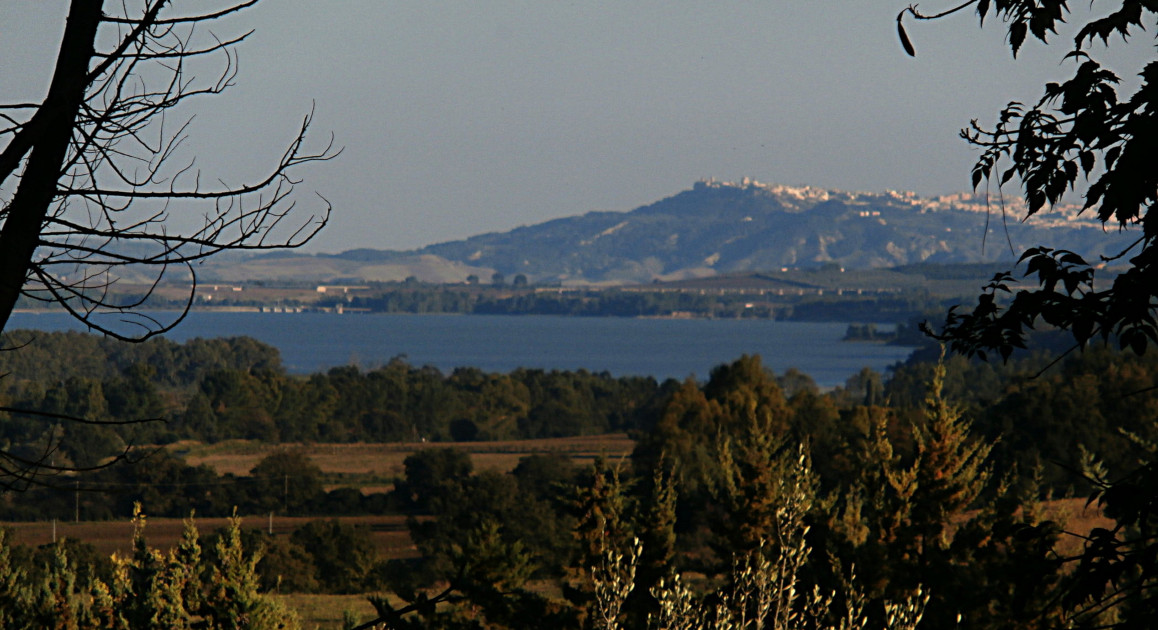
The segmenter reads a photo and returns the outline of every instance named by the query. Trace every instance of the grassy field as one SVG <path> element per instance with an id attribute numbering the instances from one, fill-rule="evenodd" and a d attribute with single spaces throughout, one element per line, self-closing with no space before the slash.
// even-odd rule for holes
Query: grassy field
<path id="1" fill-rule="evenodd" d="M 126 521 L 92 521 L 70 522 L 66 521 L 12 522 L 2 524 L 12 531 L 12 544 L 38 546 L 67 537 L 90 543 L 102 554 L 129 553 L 132 547 L 132 524 Z M 380 556 L 385 559 L 414 557 L 417 552 L 408 535 L 404 516 L 398 515 L 337 516 L 341 522 L 368 526 Z M 1050 501 L 1042 506 L 1042 517 L 1064 524 L 1066 532 L 1084 534 L 1096 527 L 1109 527 L 1113 524 L 1094 507 L 1087 507 L 1083 498 Z M 176 544 L 184 530 L 184 520 L 173 518 L 146 518 L 145 537 L 151 547 L 167 550 Z M 270 531 L 275 535 L 287 535 L 303 524 L 322 517 L 288 517 L 261 515 L 242 516 L 242 527 Z M 226 518 L 195 518 L 195 524 L 203 534 L 226 526 Z M 1080 550 L 1082 542 L 1078 537 L 1063 535 L 1058 551 L 1063 555 L 1072 555 Z"/>
<path id="2" fill-rule="evenodd" d="M 600 456 L 616 459 L 628 456 L 635 444 L 624 434 L 599 436 L 502 442 L 354 444 L 286 444 L 276 445 L 243 441 L 232 441 L 209 445 L 192 442 L 181 442 L 168 447 L 192 465 L 206 464 L 222 474 L 246 475 L 263 457 L 280 448 L 299 448 L 331 478 L 339 478 L 366 491 L 388 491 L 394 479 L 403 474 L 403 460 L 411 454 L 425 448 L 457 448 L 469 453 L 477 470 L 511 471 L 521 458 L 534 453 L 557 453 L 567 455 L 580 464 L 589 462 Z M 69 537 L 94 544 L 102 553 L 127 552 L 131 549 L 132 525 L 126 521 L 87 522 L 48 521 L 4 524 L 13 529 L 15 544 L 41 545 L 58 538 Z M 405 518 L 397 515 L 341 517 L 342 522 L 368 525 L 383 558 L 407 557 L 415 552 L 406 533 Z M 178 540 L 183 530 L 183 519 L 147 518 L 145 534 L 151 546 L 166 550 Z M 275 534 L 287 534 L 315 517 L 273 517 L 272 525 L 268 515 L 243 515 L 243 527 L 271 530 Z M 197 527 L 204 533 L 225 526 L 225 518 L 196 518 Z"/>
<path id="3" fill-rule="evenodd" d="M 519 459 L 531 454 L 552 453 L 567 455 L 578 464 L 588 464 L 600 456 L 615 460 L 628 456 L 635 443 L 623 433 L 595 436 L 518 441 L 425 443 L 420 442 L 375 444 L 365 443 L 339 444 L 272 444 L 247 441 L 230 441 L 214 444 L 179 442 L 167 447 L 191 465 L 207 465 L 220 474 L 246 475 L 265 456 L 278 449 L 291 448 L 300 449 L 329 476 L 361 476 L 368 480 L 391 480 L 404 474 L 403 462 L 407 456 L 419 450 L 430 448 L 455 448 L 469 453 L 476 470 L 511 471 L 518 463 Z"/>
<path id="4" fill-rule="evenodd" d="M 325 595 L 303 594 L 281 594 L 274 596 L 288 607 L 296 611 L 301 619 L 303 630 L 311 630 L 315 628 L 322 630 L 335 630 L 342 627 L 343 615 L 347 612 L 352 613 L 359 622 L 366 622 L 375 616 L 375 610 L 364 595 Z"/>
<path id="5" fill-rule="evenodd" d="M 1049 501 L 1041 505 L 1041 518 L 1059 523 L 1064 531 L 1074 535 L 1063 534 L 1055 548 L 1058 554 L 1063 557 L 1071 557 L 1081 552 L 1085 541 L 1076 535 L 1086 535 L 1095 528 L 1112 528 L 1114 524 L 1112 520 L 1102 514 L 1096 505 L 1088 506 L 1085 498 L 1072 498 Z"/>
<path id="6" fill-rule="evenodd" d="M 54 535 L 58 539 L 67 537 L 93 544 L 101 554 L 130 553 L 132 549 L 132 523 L 126 521 L 33 522 L 3 523 L 13 531 L 12 543 L 36 546 L 52 542 Z M 398 515 L 339 516 L 340 522 L 367 526 L 381 558 L 399 558 L 414 557 L 417 553 L 408 535 L 404 516 Z M 168 518 L 147 518 L 144 532 L 146 540 L 151 547 L 166 550 L 176 545 L 184 530 L 184 519 Z M 275 535 L 287 535 L 307 522 L 325 517 L 280 517 L 275 515 L 271 520 L 268 515 L 242 516 L 242 528 L 270 531 Z M 224 518 L 198 518 L 194 519 L 196 527 L 203 534 L 225 527 L 228 521 Z"/>

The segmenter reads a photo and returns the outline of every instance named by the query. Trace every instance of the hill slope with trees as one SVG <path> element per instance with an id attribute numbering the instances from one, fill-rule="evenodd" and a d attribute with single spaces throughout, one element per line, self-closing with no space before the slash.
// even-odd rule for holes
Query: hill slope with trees
<path id="1" fill-rule="evenodd" d="M 410 252 L 363 249 L 337 254 L 270 253 L 241 263 L 206 265 L 204 278 L 236 282 L 253 278 L 290 280 L 303 273 L 316 282 L 327 269 L 332 280 L 400 281 L 409 276 L 428 282 L 466 281 L 469 275 L 490 279 L 493 273 L 509 279 L 522 275 L 534 284 L 631 284 L 710 276 L 727 273 L 836 265 L 849 268 L 878 268 L 920 263 L 1012 262 L 1011 248 L 1037 242 L 1094 256 L 1111 251 L 1115 245 L 1096 222 L 1070 213 L 1022 223 L 1002 221 L 1002 212 L 1017 213 L 1022 204 L 1017 198 L 988 204 L 983 196 L 961 195 L 927 198 L 900 192 L 866 193 L 773 185 L 745 180 L 739 183 L 700 181 L 690 189 L 629 212 L 595 212 L 429 246 Z"/>

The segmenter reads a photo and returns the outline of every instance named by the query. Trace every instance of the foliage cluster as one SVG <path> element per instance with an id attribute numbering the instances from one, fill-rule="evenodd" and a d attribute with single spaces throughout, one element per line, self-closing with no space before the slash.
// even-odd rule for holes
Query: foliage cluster
<path id="1" fill-rule="evenodd" d="M 1100 262 L 1125 261 L 1127 269 L 1107 281 L 1100 264 L 1088 262 L 1078 253 L 1041 246 L 1029 248 L 1020 257 L 1027 280 L 1021 287 L 1011 272 L 996 273 L 971 311 L 952 311 L 937 336 L 968 355 L 995 351 L 1005 357 L 1024 345 L 1028 332 L 1044 322 L 1069 331 L 1079 346 L 1100 336 L 1141 353 L 1158 339 L 1158 320 L 1154 316 L 1155 228 L 1147 213 L 1158 204 L 1158 180 L 1152 167 L 1156 135 L 1154 122 L 1158 103 L 1158 61 L 1147 57 L 1136 71 L 1141 80 L 1130 95 L 1117 69 L 1096 59 L 1110 48 L 1126 46 L 1158 16 L 1158 7 L 1150 2 L 1122 0 L 1101 5 L 1077 21 L 1063 62 L 1070 74 L 1065 80 L 1045 83 L 1040 99 L 1034 103 L 1009 102 L 991 127 L 973 121 L 960 135 L 980 152 L 971 174 L 974 187 L 995 184 L 999 189 L 1016 178 L 1023 188 L 1026 202 L 1018 211 L 1028 217 L 1055 207 L 1069 191 L 1078 191 L 1084 199 L 1081 210 L 1095 215 L 1098 220 L 1121 231 L 1135 231 L 1135 238 Z M 1072 15 L 1066 0 L 971 0 L 941 14 L 925 16 L 912 5 L 898 16 L 898 26 L 910 54 L 915 54 L 900 23 L 907 12 L 919 19 L 935 19 L 972 6 L 983 24 L 988 14 L 1001 18 L 1014 57 L 1033 39 L 1046 45 Z"/>
<path id="2" fill-rule="evenodd" d="M 511 504 L 503 495 L 518 495 L 524 480 L 470 474 L 469 463 L 453 452 L 427 452 L 408 461 L 403 490 L 435 520 L 412 520 L 411 529 L 422 555 L 404 575 L 415 582 L 393 585 L 404 606 L 374 600 L 391 627 L 531 627 L 528 620 L 548 618 L 555 627 L 643 628 L 665 614 L 670 627 L 879 627 L 896 622 L 898 610 L 920 611 L 934 627 L 950 627 L 960 613 L 976 628 L 1033 627 L 1060 581 L 1059 564 L 1050 554 L 1058 532 L 1034 514 L 1038 495 L 1032 482 L 995 469 L 989 456 L 992 445 L 973 434 L 971 424 L 941 396 L 942 371 L 937 372 L 918 416 L 879 406 L 856 404 L 841 408 L 806 387 L 789 398 L 755 358 L 747 357 L 716 370 L 706 384 L 687 383 L 668 400 L 658 421 L 641 439 L 630 468 L 598 464 L 578 477 L 566 469 L 549 474 L 550 501 L 535 508 L 542 516 L 527 516 L 528 496 Z M 551 531 L 556 543 L 567 528 L 574 532 L 565 555 L 540 544 L 525 528 L 532 517 L 535 529 Z M 528 586 L 532 577 L 557 583 L 563 600 L 547 598 Z M 815 470 L 797 445 L 803 442 L 825 457 Z M 557 524 L 544 525 L 552 510 Z"/>
<path id="3" fill-rule="evenodd" d="M 520 439 L 599 434 L 633 429 L 661 403 L 666 389 L 651 378 L 615 377 L 602 373 L 518 369 L 503 376 L 465 367 L 447 375 L 432 367 L 414 367 L 399 358 L 371 371 L 345 366 L 305 378 L 285 374 L 275 349 L 246 338 L 175 343 L 158 338 L 136 345 L 114 345 L 80 333 L 43 333 L 24 352 L 0 353 L 0 367 L 11 376 L 0 383 L 0 411 L 5 411 L 0 436 L 11 449 L 35 452 L 60 436 L 59 458 L 85 467 L 117 452 L 127 444 L 158 444 L 189 438 L 209 442 L 234 438 L 300 442 L 461 441 Z M 107 423 L 164 417 L 167 421 L 111 427 L 69 423 L 58 427 L 37 415 L 17 412 L 26 409 Z M 15 333 L 13 337 L 21 340 L 33 333 Z"/>
<path id="4" fill-rule="evenodd" d="M 945 391 L 948 397 L 962 405 L 973 419 L 975 432 L 993 445 L 992 459 L 999 468 L 1020 470 L 1024 474 L 1037 469 L 1042 487 L 1059 496 L 1076 496 L 1092 489 L 1082 472 L 1083 453 L 1096 453 L 1112 477 L 1123 476 L 1133 470 L 1147 456 L 1134 435 L 1144 442 L 1158 440 L 1158 391 L 1152 387 L 1158 376 L 1158 356 L 1120 352 L 1099 344 L 1059 361 L 1057 355 L 1043 352 L 1020 355 L 1004 363 L 977 362 L 957 355 L 946 359 Z M 915 361 L 896 369 L 883 393 L 897 409 L 914 409 L 923 395 L 923 386 L 933 374 L 931 364 Z"/>
<path id="5" fill-rule="evenodd" d="M 897 15 L 898 31 L 906 52 L 916 55 L 902 22 L 907 14 L 917 19 L 938 19 L 972 7 L 984 26 L 987 15 L 999 18 L 1013 56 L 1035 40 L 1044 46 L 1072 19 L 1071 45 L 1061 58 L 1069 73 L 1064 80 L 1046 83 L 1036 103 L 1009 102 L 990 127 L 974 121 L 960 135 L 980 152 L 972 172 L 973 186 L 996 184 L 998 190 L 1016 178 L 1020 183 L 1027 203 L 1016 211 L 1028 217 L 1053 208 L 1071 191 L 1083 197 L 1082 209 L 1105 225 L 1133 235 L 1129 243 L 1091 263 L 1076 252 L 1037 245 L 1020 255 L 1025 281 L 1016 281 L 1012 270 L 995 274 L 970 310 L 952 308 L 940 330 L 925 329 L 963 355 L 984 357 L 991 351 L 1007 359 L 1025 346 L 1029 332 L 1046 325 L 1066 331 L 1074 350 L 1099 340 L 1142 354 L 1158 341 L 1158 258 L 1156 222 L 1149 213 L 1158 208 L 1158 175 L 1153 166 L 1158 131 L 1158 61 L 1151 52 L 1140 57 L 1136 87 L 1122 81 L 1121 71 L 1103 61 L 1111 48 L 1129 48 L 1158 16 L 1158 5 L 1151 1 L 1125 0 L 1089 4 L 1088 13 L 1073 14 L 1068 0 L 969 0 L 935 15 L 924 15 L 913 4 Z M 1151 453 L 1139 464 L 1114 454 L 1115 480 L 1089 457 L 1083 457 L 1083 474 L 1095 486 L 1091 497 L 1118 521 L 1115 529 L 1093 532 L 1075 572 L 1079 583 L 1067 600 L 1089 614 L 1078 622 L 1127 628 L 1152 626 L 1158 615 L 1158 581 L 1152 569 L 1158 550 L 1153 537 L 1155 489 Z M 1036 399 L 1050 435 L 1074 429 L 1088 442 L 1091 438 L 1063 409 L 1070 401 L 1089 407 L 1088 399 L 1102 397 L 1109 408 L 1138 406 L 1136 420 L 1153 422 L 1151 401 L 1136 398 L 1152 390 L 1154 379 L 1130 372 L 1080 380 L 1072 390 L 1047 383 L 1040 386 L 1054 395 Z M 1124 270 L 1107 279 L 1109 263 L 1124 264 Z M 1137 422 L 1118 427 L 1130 433 Z M 1118 451 L 1115 444 L 1096 445 Z"/>
<path id="6" fill-rule="evenodd" d="M 256 529 L 243 531 L 243 537 L 246 547 L 261 550 L 261 557 L 255 568 L 261 588 L 268 591 L 310 593 L 365 593 L 383 589 L 387 566 L 375 547 L 365 526 L 347 524 L 335 519 L 310 521 L 294 530 L 288 537 L 274 536 Z"/>
<path id="7" fill-rule="evenodd" d="M 7 628 L 42 628 L 58 630 L 220 629 L 289 630 L 300 627 L 295 614 L 260 591 L 256 567 L 261 556 L 243 547 L 239 520 L 234 519 L 209 549 L 204 549 L 192 519 L 188 520 L 180 544 L 166 553 L 149 547 L 144 538 L 145 516 L 139 513 L 134 516 L 134 551 L 128 556 L 114 555 L 108 563 L 93 562 L 92 554 L 76 554 L 84 548 L 66 541 L 43 549 L 40 555 L 20 559 L 21 548 L 10 547 L 6 532 L 0 529 L 0 625 Z"/>

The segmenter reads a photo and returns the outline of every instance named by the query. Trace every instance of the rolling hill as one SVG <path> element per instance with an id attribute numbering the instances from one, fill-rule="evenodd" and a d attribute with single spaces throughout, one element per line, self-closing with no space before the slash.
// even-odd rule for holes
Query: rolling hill
<path id="1" fill-rule="evenodd" d="M 1026 222 L 1017 221 L 1023 213 L 1019 200 L 1006 198 L 1006 222 L 999 205 L 969 194 L 927 198 L 901 192 L 864 193 L 764 184 L 746 179 L 736 183 L 706 180 L 663 200 L 626 212 L 595 212 L 429 246 L 410 252 L 364 249 L 335 254 L 304 255 L 291 252 L 269 254 L 219 268 L 210 264 L 201 272 L 221 280 L 249 278 L 281 279 L 390 281 L 412 276 L 427 282 L 462 282 L 471 274 L 487 281 L 495 271 L 509 278 L 522 273 L 533 282 L 572 285 L 619 285 L 704 277 L 727 273 L 836 265 L 849 268 L 884 268 L 924 262 L 945 263 L 1014 262 L 1024 247 L 1040 245 L 1076 251 L 1088 257 L 1116 253 L 1129 235 L 1107 234 L 1097 222 L 1078 215 L 1076 207 L 1062 207 Z"/>

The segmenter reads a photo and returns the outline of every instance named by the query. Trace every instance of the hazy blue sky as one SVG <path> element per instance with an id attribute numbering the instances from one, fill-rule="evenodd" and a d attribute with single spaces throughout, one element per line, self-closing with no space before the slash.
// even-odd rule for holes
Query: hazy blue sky
<path id="1" fill-rule="evenodd" d="M 238 85 L 223 97 L 200 102 L 192 144 L 204 172 L 234 180 L 277 157 L 301 116 L 316 102 L 315 139 L 324 142 L 331 130 L 346 151 L 339 160 L 305 170 L 306 186 L 324 194 L 336 207 L 332 222 L 310 249 L 334 252 L 357 247 L 408 248 L 595 210 L 626 210 L 675 194 L 700 178 L 737 179 L 859 190 L 905 189 L 928 195 L 967 190 L 973 153 L 956 135 L 974 117 L 987 124 L 1009 99 L 1037 100 L 1043 80 L 1064 78 L 1063 47 L 1029 46 L 1019 61 L 1012 60 L 997 21 L 979 31 L 973 14 L 908 26 L 919 57 L 907 58 L 897 40 L 894 17 L 907 3 L 876 0 L 617 1 L 268 0 L 214 28 L 224 35 L 255 27 L 256 33 L 241 46 Z M 6 0 L 0 4 L 0 101 L 39 100 L 46 86 L 68 3 L 61 0 Z"/>

